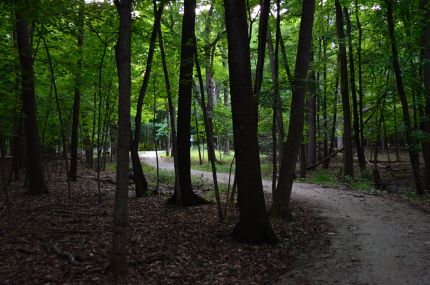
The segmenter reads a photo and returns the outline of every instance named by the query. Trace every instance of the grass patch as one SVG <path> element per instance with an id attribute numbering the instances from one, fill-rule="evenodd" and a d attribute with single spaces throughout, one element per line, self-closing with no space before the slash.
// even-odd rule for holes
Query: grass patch
<path id="1" fill-rule="evenodd" d="M 368 175 L 364 174 L 362 176 L 355 178 L 348 176 L 344 177 L 340 177 L 332 171 L 325 169 L 321 169 L 310 172 L 309 171 L 309 175 L 305 182 L 307 182 L 320 185 L 324 187 L 331 188 L 338 188 L 345 187 L 350 189 L 362 191 L 369 192 L 373 191 L 374 189 L 372 181 L 368 177 Z"/>

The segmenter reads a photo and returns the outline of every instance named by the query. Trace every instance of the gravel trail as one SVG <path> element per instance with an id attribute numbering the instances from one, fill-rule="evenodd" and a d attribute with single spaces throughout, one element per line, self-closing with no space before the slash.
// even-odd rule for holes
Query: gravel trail
<path id="1" fill-rule="evenodd" d="M 323 188 L 317 185 L 294 183 L 292 199 L 308 204 L 321 216 L 326 218 L 333 227 L 333 232 L 329 232 L 331 243 L 328 248 L 312 256 L 306 255 L 299 259 L 298 266 L 292 271 L 286 274 L 278 284 L 401 284 L 430 285 L 430 215 L 405 204 L 370 195 L 364 195 L 357 192 Z M 141 158 L 145 163 L 155 166 L 155 152 L 146 152 L 141 154 Z M 196 175 L 208 180 L 212 181 L 212 174 L 208 172 L 192 170 L 192 175 Z M 173 170 L 173 163 L 160 159 L 160 168 L 169 170 Z M 228 174 L 218 173 L 219 182 L 228 183 Z M 264 190 L 270 192 L 272 182 L 263 180 Z"/>

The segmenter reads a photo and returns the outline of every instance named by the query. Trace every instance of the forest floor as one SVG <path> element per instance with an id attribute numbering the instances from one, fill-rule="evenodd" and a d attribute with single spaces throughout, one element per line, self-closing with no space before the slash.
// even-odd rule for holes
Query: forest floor
<path id="1" fill-rule="evenodd" d="M 328 222 L 332 230 L 324 233 L 324 237 L 330 240 L 329 246 L 320 247 L 313 251 L 304 253 L 297 258 L 290 271 L 279 279 L 278 284 L 418 284 L 430 284 L 430 213 L 404 202 L 361 192 L 342 189 L 332 189 L 304 183 L 294 183 L 292 198 L 293 202 L 314 210 L 320 219 Z M 143 162 L 155 166 L 154 152 L 144 152 L 142 156 Z M 159 162 L 160 168 L 172 170 L 174 164 L 162 158 Z M 204 179 L 211 180 L 211 174 L 203 171 L 192 170 L 192 174 L 200 176 Z M 221 183 L 228 183 L 228 174 L 219 173 L 218 178 Z M 263 179 L 263 185 L 266 192 L 270 192 L 271 182 Z"/>
<path id="2" fill-rule="evenodd" d="M 270 221 L 281 243 L 274 245 L 246 245 L 235 242 L 230 235 L 239 215 L 235 207 L 231 207 L 224 223 L 219 222 L 215 204 L 211 204 L 195 207 L 180 208 L 166 204 L 171 187 L 160 185 L 161 194 L 135 199 L 132 183 L 129 193 L 129 273 L 127 278 L 120 280 L 121 284 L 272 284 L 293 268 L 297 257 L 305 253 L 325 248 L 329 240 L 327 233 L 332 231 L 326 222 L 307 206 L 293 202 L 294 220 L 287 224 L 281 221 Z M 110 256 L 115 180 L 115 174 L 109 171 L 100 173 L 100 202 L 95 171 L 79 166 L 78 182 L 71 182 L 71 199 L 68 198 L 64 172 L 60 177 L 61 167 L 56 161 L 45 165 L 45 175 L 50 191 L 50 195 L 34 196 L 24 195 L 24 180 L 14 180 L 8 188 L 9 206 L 4 199 L 0 199 L 0 284 L 111 284 L 108 266 Z M 209 186 L 203 184 L 195 188 L 202 195 L 210 198 Z M 270 208 L 270 194 L 265 198 Z"/>

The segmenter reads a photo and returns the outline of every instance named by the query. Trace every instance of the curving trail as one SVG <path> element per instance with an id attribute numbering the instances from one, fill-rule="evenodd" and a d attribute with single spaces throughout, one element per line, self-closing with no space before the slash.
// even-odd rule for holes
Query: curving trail
<path id="1" fill-rule="evenodd" d="M 322 188 L 318 186 L 309 184 L 294 183 L 292 199 L 308 204 L 321 216 L 326 218 L 333 227 L 334 231 L 329 233 L 331 242 L 329 248 L 311 257 L 303 256 L 294 270 L 286 274 L 277 284 L 408 284 L 421 285 L 430 284 L 430 215 L 415 209 L 405 204 L 370 195 L 363 195 L 356 192 Z M 155 166 L 155 152 L 146 152 L 141 154 L 141 159 L 147 164 Z M 192 170 L 192 174 L 210 180 L 213 174 L 202 171 Z M 173 163 L 160 159 L 160 168 L 173 170 Z M 228 183 L 228 174 L 219 173 L 218 178 L 220 182 Z M 263 180 L 264 190 L 270 192 L 271 182 Z"/>

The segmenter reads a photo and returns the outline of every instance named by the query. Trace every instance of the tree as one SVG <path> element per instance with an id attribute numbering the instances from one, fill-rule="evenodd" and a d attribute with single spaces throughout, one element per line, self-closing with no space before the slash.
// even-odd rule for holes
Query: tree
<path id="1" fill-rule="evenodd" d="M 179 190 L 177 186 L 173 195 L 170 200 L 171 203 L 188 206 L 204 203 L 204 199 L 201 198 L 193 192 L 191 183 L 190 158 L 190 142 L 191 120 L 192 86 L 193 65 L 194 61 L 195 47 L 194 28 L 195 30 L 195 16 L 196 0 L 184 0 L 184 10 L 182 26 L 181 55 L 179 82 L 177 133 L 177 153 L 179 184 Z"/>
<path id="2" fill-rule="evenodd" d="M 292 84 L 292 95 L 290 121 L 286 143 L 284 145 L 284 154 L 282 158 L 277 188 L 273 193 L 272 215 L 286 218 L 290 216 L 289 202 L 291 196 L 292 184 L 295 177 L 295 170 L 297 158 L 303 133 L 304 123 L 304 112 L 305 94 L 307 87 L 307 81 L 308 69 L 311 57 L 311 46 L 315 4 L 315 0 L 304 0 L 302 5 L 301 18 L 299 37 L 295 67 L 294 78 Z"/>
<path id="3" fill-rule="evenodd" d="M 346 22 L 348 41 L 349 65 L 349 70 L 351 91 L 353 106 L 353 121 L 354 137 L 354 141 L 360 168 L 362 172 L 366 169 L 366 164 L 364 152 L 361 144 L 360 133 L 360 125 L 359 112 L 358 110 L 359 106 L 357 102 L 357 97 L 355 77 L 355 68 L 353 47 L 352 38 L 352 31 L 349 13 L 348 14 L 348 9 L 344 6 L 344 13 Z"/>
<path id="4" fill-rule="evenodd" d="M 127 273 L 127 246 L 128 234 L 127 230 L 128 226 L 128 171 L 129 159 L 130 137 L 131 130 L 130 121 L 130 103 L 131 81 L 131 12 L 132 0 L 115 0 L 115 4 L 117 8 L 120 19 L 119 34 L 117 43 L 115 47 L 116 59 L 119 83 L 118 110 L 119 114 L 118 119 L 118 136 L 117 157 L 116 184 L 114 216 L 113 239 L 111 260 L 110 267 L 115 276 Z"/>
<path id="5" fill-rule="evenodd" d="M 30 43 L 30 29 L 28 24 L 29 16 L 32 6 L 26 5 L 26 1 L 17 1 L 15 14 L 16 18 L 16 31 L 19 57 L 21 69 L 22 100 L 23 104 L 22 107 L 24 114 L 24 121 L 26 142 L 28 183 L 27 184 L 27 193 L 34 195 L 48 193 L 48 189 L 45 183 L 41 162 L 40 149 L 40 141 L 39 136 L 36 109 L 37 111 L 36 103 L 35 88 L 33 68 L 33 64 L 32 47 Z"/>
<path id="6" fill-rule="evenodd" d="M 397 92 L 401 102 L 403 114 L 403 120 L 405 127 L 406 142 L 407 142 L 409 150 L 409 156 L 413 171 L 415 182 L 416 189 L 416 193 L 421 195 L 424 194 L 424 190 L 420 175 L 420 169 L 419 154 L 417 148 L 417 143 L 415 139 L 412 135 L 412 131 L 409 112 L 408 107 L 407 97 L 405 91 L 399 60 L 399 56 L 396 41 L 394 26 L 393 8 L 393 4 L 391 0 L 386 0 L 386 13 L 389 36 L 391 46 L 392 62 L 396 79 Z"/>
<path id="7" fill-rule="evenodd" d="M 236 177 L 238 192 L 238 202 L 240 213 L 240 219 L 233 232 L 235 239 L 239 241 L 256 243 L 273 242 L 277 240 L 269 221 L 265 205 L 262 185 L 257 132 L 257 103 L 253 95 L 251 75 L 250 54 L 248 41 L 246 9 L 246 0 L 224 0 L 228 46 L 228 55 L 233 122 L 234 144 L 236 159 Z"/>
<path id="8" fill-rule="evenodd" d="M 430 137 L 429 139 L 430 133 L 430 4 L 428 0 L 421 0 L 421 8 L 423 13 L 422 18 L 422 30 L 421 35 L 422 51 L 423 73 L 423 77 L 425 89 L 425 116 L 422 129 L 426 133 L 427 137 L 423 143 L 423 150 L 425 166 L 425 178 L 426 188 L 430 190 Z"/>
<path id="9" fill-rule="evenodd" d="M 145 71 L 143 80 L 141 88 L 139 94 L 137 105 L 137 109 L 135 119 L 135 130 L 134 135 L 131 139 L 131 144 L 130 148 L 134 175 L 134 179 L 136 187 L 136 197 L 142 197 L 148 191 L 148 187 L 147 183 L 142 167 L 138 153 L 138 149 L 141 131 L 141 118 L 143 103 L 146 91 L 149 83 L 152 66 L 154 52 L 157 35 L 159 29 L 161 17 L 164 6 L 164 2 L 162 0 L 157 11 L 156 7 L 154 3 L 154 11 L 155 15 L 153 27 L 151 36 L 150 45 L 147 58 Z"/>
<path id="10" fill-rule="evenodd" d="M 72 128 L 71 135 L 70 158 L 70 180 L 76 181 L 77 177 L 77 161 L 78 139 L 79 118 L 80 108 L 81 92 L 82 80 L 83 58 L 83 49 L 84 27 L 84 15 L 85 1 L 81 0 L 79 3 L 79 11 L 77 24 L 78 30 L 77 41 L 78 49 L 78 53 L 77 66 L 75 74 L 75 87 L 73 109 Z"/>
<path id="11" fill-rule="evenodd" d="M 348 76 L 347 56 L 346 49 L 345 37 L 343 19 L 342 9 L 339 0 L 335 0 L 336 18 L 336 25 L 337 33 L 339 44 L 340 76 L 341 94 L 342 99 L 343 121 L 344 131 L 343 129 L 344 159 L 344 176 L 348 176 L 353 177 L 354 173 L 353 168 L 353 147 L 352 140 L 351 119 L 349 99 Z"/>

